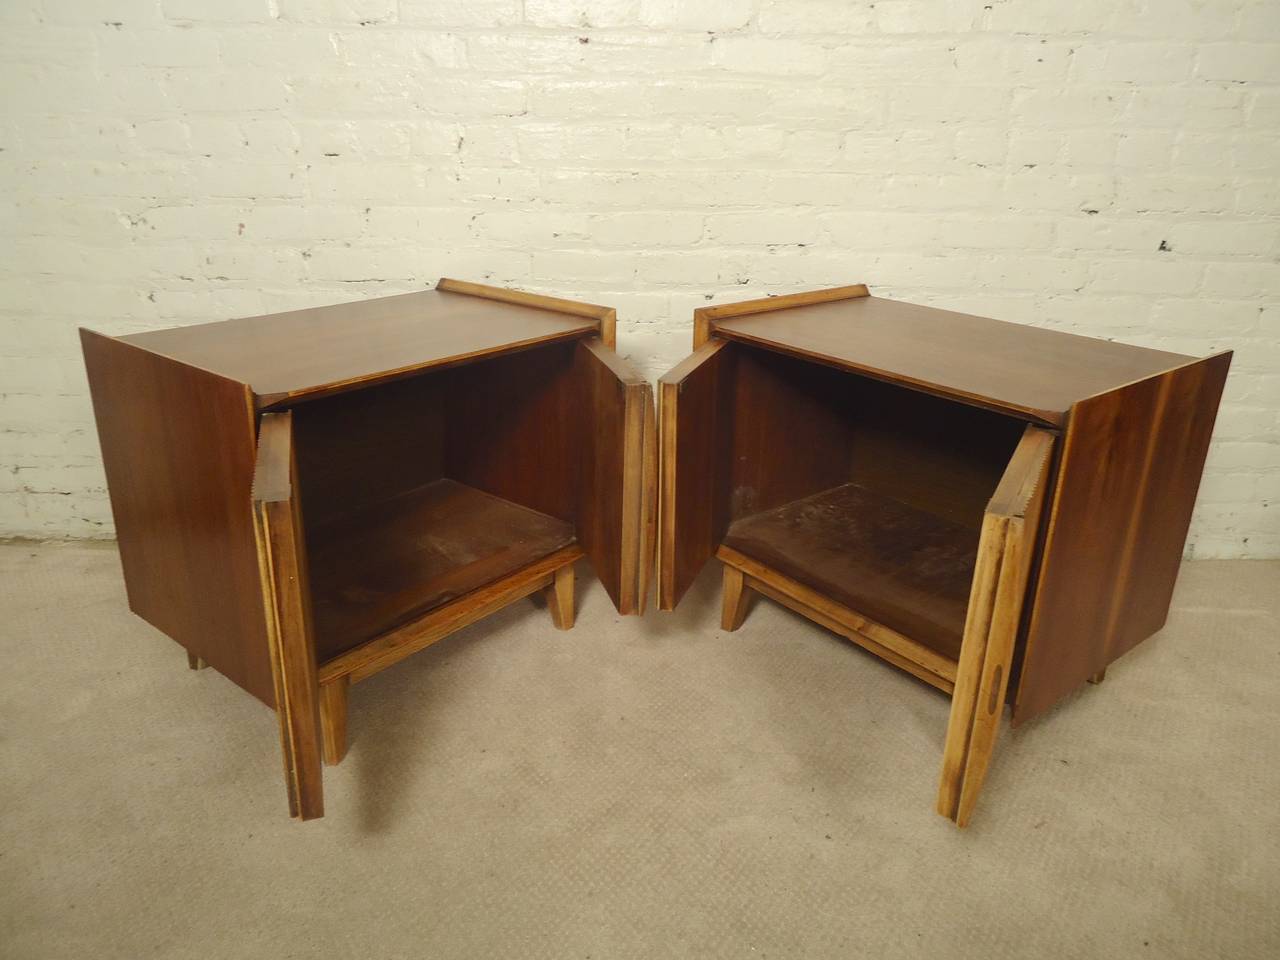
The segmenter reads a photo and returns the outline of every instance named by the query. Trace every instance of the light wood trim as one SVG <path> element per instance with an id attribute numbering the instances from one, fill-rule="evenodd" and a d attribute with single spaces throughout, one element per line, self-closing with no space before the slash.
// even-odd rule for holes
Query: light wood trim
<path id="1" fill-rule="evenodd" d="M 721 629 L 727 632 L 737 631 L 744 621 L 750 594 L 746 588 L 745 577 L 741 570 L 729 564 L 724 564 L 724 572 Z"/>
<path id="2" fill-rule="evenodd" d="M 657 381 L 660 386 L 678 387 L 680 382 L 728 345 L 728 341 L 718 339 L 714 339 L 698 347 L 675 366 L 662 375 Z"/>
<path id="3" fill-rule="evenodd" d="M 354 684 L 396 663 L 493 612 L 552 584 L 556 570 L 579 559 L 584 553 L 578 545 L 572 545 L 561 549 L 509 576 L 482 587 L 430 612 L 417 620 L 387 632 L 322 664 L 318 673 L 320 682 L 325 685 L 342 676 L 348 676 Z"/>
<path id="4" fill-rule="evenodd" d="M 324 760 L 327 765 L 335 765 L 341 762 L 347 752 L 347 725 L 350 678 L 344 676 L 320 686 L 320 707 Z"/>
<path id="5" fill-rule="evenodd" d="M 523 291 L 449 278 L 440 278 L 436 286 L 438 290 L 542 309 L 554 312 L 597 320 L 601 338 L 611 350 L 616 347 L 616 312 L 614 308 Z"/>
<path id="6" fill-rule="evenodd" d="M 319 697 L 310 616 L 305 555 L 297 496 L 292 484 L 295 473 L 291 412 L 264 415 L 260 427 L 252 499 L 267 632 L 291 816 L 304 820 L 323 817 L 323 799 Z"/>
<path id="7" fill-rule="evenodd" d="M 654 402 L 651 384 L 646 381 L 639 384 L 628 384 L 625 397 L 624 458 L 623 474 L 621 544 L 622 555 L 620 612 L 642 614 L 647 590 L 647 573 L 644 568 L 653 562 L 646 556 L 649 524 L 650 494 L 648 483 L 648 462 L 654 455 L 648 448 L 648 443 L 653 440 L 652 430 L 645 427 L 652 423 Z"/>
<path id="8" fill-rule="evenodd" d="M 552 585 L 547 588 L 547 601 L 553 624 L 557 629 L 568 630 L 573 627 L 575 618 L 575 578 L 572 563 L 559 568 L 554 572 Z"/>
<path id="9" fill-rule="evenodd" d="M 589 337 L 581 340 L 582 347 L 587 350 L 621 382 L 627 386 L 647 385 L 649 381 L 626 359 L 621 356 L 601 338 Z"/>
<path id="10" fill-rule="evenodd" d="M 698 348 L 710 339 L 714 330 L 714 322 L 718 320 L 828 302 L 870 296 L 866 284 L 853 285 L 757 299 L 698 308 L 694 312 L 694 349 Z"/>
<path id="11" fill-rule="evenodd" d="M 944 749 L 942 771 L 938 788 L 937 811 L 955 821 L 967 763 L 974 721 L 978 708 L 979 691 L 995 609 L 997 589 L 1006 543 L 1007 517 L 987 514 L 984 518 L 967 613 L 962 645 Z"/>
<path id="12" fill-rule="evenodd" d="M 599 317 L 599 334 L 604 344 L 612 350 L 616 350 L 616 308 L 604 308 L 604 312 Z"/>
<path id="13" fill-rule="evenodd" d="M 642 436 L 642 457 L 641 468 L 642 484 L 641 497 L 640 538 L 638 555 L 637 598 L 637 612 L 642 614 L 647 606 L 650 584 L 655 569 L 658 514 L 657 506 L 658 494 L 658 457 L 655 401 L 650 387 L 644 406 Z"/>
<path id="14" fill-rule="evenodd" d="M 746 585 L 852 641 L 947 693 L 953 690 L 957 664 L 930 648 L 829 599 L 816 591 L 723 544 L 715 555 L 724 563 L 738 568 L 747 576 Z"/>
<path id="15" fill-rule="evenodd" d="M 675 608 L 676 530 L 676 517 L 675 506 L 677 491 L 676 481 L 678 428 L 677 408 L 679 388 L 677 382 L 668 382 L 664 376 L 658 383 L 657 405 L 659 454 L 658 524 L 656 549 L 658 572 L 658 609 L 670 611 Z"/>
<path id="16" fill-rule="evenodd" d="M 1002 715 L 1040 518 L 1045 503 L 1054 435 L 1038 427 L 1028 426 L 985 512 L 950 715 L 937 798 L 937 811 L 963 827 L 968 823 L 987 774 Z"/>
<path id="17" fill-rule="evenodd" d="M 1043 499 L 1047 492 L 1047 469 L 1056 435 L 1047 430 L 1030 426 L 1025 430 L 986 508 L 986 514 L 1010 517 L 1026 517 L 1035 498 Z"/>
<path id="18" fill-rule="evenodd" d="M 835 619 L 764 582 L 748 576 L 745 580 L 746 587 L 769 598 L 830 631 L 849 640 L 871 653 L 947 694 L 952 692 L 952 682 L 889 649 L 842 621 Z"/>
<path id="19" fill-rule="evenodd" d="M 199 670 L 204 669 L 208 666 L 206 662 L 197 655 L 188 651 L 187 656 L 188 666 L 190 670 Z"/>

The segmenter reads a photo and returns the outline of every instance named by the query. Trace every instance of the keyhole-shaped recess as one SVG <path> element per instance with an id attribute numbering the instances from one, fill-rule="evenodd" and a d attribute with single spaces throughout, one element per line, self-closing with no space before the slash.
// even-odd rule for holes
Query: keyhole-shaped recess
<path id="1" fill-rule="evenodd" d="M 987 708 L 989 714 L 994 714 L 997 710 L 1003 670 L 1003 664 L 997 664 L 992 680 L 989 696 L 989 700 Z"/>

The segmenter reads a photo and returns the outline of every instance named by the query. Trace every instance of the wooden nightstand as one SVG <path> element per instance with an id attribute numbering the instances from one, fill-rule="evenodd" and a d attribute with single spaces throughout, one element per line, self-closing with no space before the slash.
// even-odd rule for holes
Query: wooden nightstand
<path id="1" fill-rule="evenodd" d="M 192 667 L 208 664 L 278 711 L 291 814 L 306 820 L 323 815 L 321 758 L 336 764 L 345 752 L 347 687 L 519 598 L 544 589 L 555 625 L 568 629 L 574 617 L 573 562 L 586 555 L 621 613 L 642 612 L 652 560 L 655 446 L 652 387 L 615 354 L 613 309 L 443 279 L 435 290 L 350 304 L 117 337 L 82 330 L 82 340 L 131 609 L 185 647 Z"/>
<path id="2" fill-rule="evenodd" d="M 982 786 L 1006 696 L 1015 724 L 1042 713 L 1087 680 L 1100 681 L 1109 663 L 1164 625 L 1231 353 L 1194 358 L 871 297 L 862 285 L 708 308 L 695 312 L 694 353 L 660 380 L 659 604 L 671 610 L 712 556 L 724 562 L 723 629 L 739 628 L 749 590 L 772 598 L 947 693 L 953 698 L 936 809 L 964 826 Z"/>

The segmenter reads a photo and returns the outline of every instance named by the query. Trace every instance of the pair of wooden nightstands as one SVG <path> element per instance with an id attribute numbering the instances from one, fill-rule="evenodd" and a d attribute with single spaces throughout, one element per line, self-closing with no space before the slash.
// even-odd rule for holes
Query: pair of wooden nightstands
<path id="1" fill-rule="evenodd" d="M 348 686 L 520 598 L 544 589 L 557 627 L 573 625 L 573 563 L 585 555 L 621 613 L 642 612 L 656 548 L 659 606 L 670 610 L 713 555 L 725 565 L 723 628 L 741 625 L 749 592 L 764 594 L 864 647 L 953 697 L 937 809 L 963 826 L 979 793 L 1006 698 L 1016 723 L 1040 713 L 1164 624 L 1230 354 L 1202 360 L 873 298 L 863 285 L 697 310 L 694 353 L 659 381 L 657 420 L 650 385 L 614 353 L 614 310 L 444 279 L 433 292 L 112 338 L 85 329 L 82 338 L 130 603 L 136 613 L 278 711 L 291 813 L 305 820 L 323 815 L 322 766 L 344 756 Z"/>

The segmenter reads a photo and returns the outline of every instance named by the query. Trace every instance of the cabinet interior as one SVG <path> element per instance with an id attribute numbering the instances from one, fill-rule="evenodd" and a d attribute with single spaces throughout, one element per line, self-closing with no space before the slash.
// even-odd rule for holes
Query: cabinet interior
<path id="1" fill-rule="evenodd" d="M 846 607 L 926 645 L 953 661 L 959 657 L 983 514 L 1026 425 L 1016 418 L 759 348 L 732 343 L 718 386 L 714 458 L 713 530 L 721 543 L 827 596 Z"/>
<path id="2" fill-rule="evenodd" d="M 584 407 L 582 358 L 575 341 L 552 344 L 438 370 L 301 403 L 294 407 L 295 445 L 317 656 L 322 662 L 577 541 L 581 480 L 580 437 L 589 413 Z"/>

